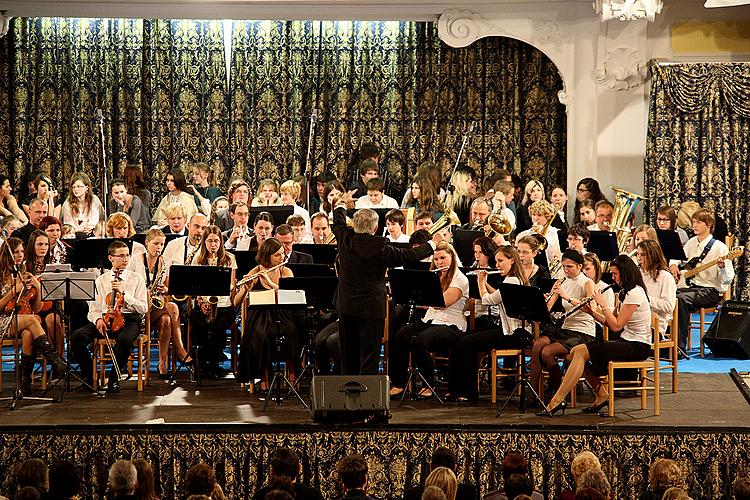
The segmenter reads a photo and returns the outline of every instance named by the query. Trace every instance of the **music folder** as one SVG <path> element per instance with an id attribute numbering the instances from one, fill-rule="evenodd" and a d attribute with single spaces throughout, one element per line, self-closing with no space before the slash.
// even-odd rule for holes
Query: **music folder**
<path id="1" fill-rule="evenodd" d="M 263 305 L 306 305 L 305 290 L 292 290 L 280 289 L 276 290 L 270 289 L 269 290 L 251 291 L 247 292 L 247 297 L 248 305 L 252 306 Z"/>

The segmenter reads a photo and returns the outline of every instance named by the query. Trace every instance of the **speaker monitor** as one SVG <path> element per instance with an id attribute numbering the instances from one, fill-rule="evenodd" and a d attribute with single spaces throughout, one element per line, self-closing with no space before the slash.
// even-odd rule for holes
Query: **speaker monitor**
<path id="1" fill-rule="evenodd" d="M 704 338 L 704 342 L 715 356 L 720 357 L 743 359 L 750 359 L 750 302 L 732 301 L 725 301 L 722 305 L 720 310 L 714 319 Z"/>
<path id="2" fill-rule="evenodd" d="M 363 422 L 386 423 L 390 417 L 390 383 L 387 375 L 340 375 L 324 376 L 318 375 L 313 377 L 312 386 L 312 417 L 314 422 L 337 422 L 346 423 Z"/>

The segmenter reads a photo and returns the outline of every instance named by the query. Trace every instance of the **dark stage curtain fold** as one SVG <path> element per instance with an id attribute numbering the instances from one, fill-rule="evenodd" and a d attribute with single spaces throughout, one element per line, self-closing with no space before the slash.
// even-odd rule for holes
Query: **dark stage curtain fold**
<path id="1" fill-rule="evenodd" d="M 211 166 L 221 187 L 231 175 L 244 175 L 254 183 L 267 176 L 281 181 L 304 170 L 310 113 L 315 107 L 322 112 L 312 151 L 314 172 L 333 171 L 342 177 L 360 143 L 375 139 L 383 151 L 382 157 L 392 189 L 404 188 L 420 163 L 434 161 L 448 174 L 456 158 L 463 134 L 472 120 L 478 124 L 464 154 L 465 163 L 488 175 L 503 167 L 529 178 L 537 178 L 549 185 L 566 180 L 566 114 L 556 95 L 563 87 L 557 68 L 540 51 L 518 40 L 488 37 L 460 50 L 441 43 L 435 24 L 409 22 L 223 21 L 22 18 L 13 20 L 10 34 L 0 41 L 0 165 L 16 179 L 34 168 L 52 172 L 54 181 L 64 187 L 73 171 L 83 171 L 98 178 L 99 152 L 96 108 L 103 109 L 109 174 L 117 177 L 127 164 L 142 164 L 153 192 L 163 193 L 162 177 L 167 169 L 204 161 Z"/>
<path id="2" fill-rule="evenodd" d="M 667 65 L 651 64 L 652 83 L 645 169 L 645 190 L 649 202 L 646 208 L 647 220 L 654 220 L 657 207 L 664 205 L 678 206 L 682 202 L 693 199 L 704 207 L 716 211 L 726 221 L 731 233 L 735 234 L 735 245 L 747 245 L 750 235 L 750 219 L 748 181 L 750 177 L 750 63 L 688 63 Z M 734 296 L 749 299 L 750 275 L 747 258 L 743 256 L 735 262 L 737 277 L 734 283 Z"/>

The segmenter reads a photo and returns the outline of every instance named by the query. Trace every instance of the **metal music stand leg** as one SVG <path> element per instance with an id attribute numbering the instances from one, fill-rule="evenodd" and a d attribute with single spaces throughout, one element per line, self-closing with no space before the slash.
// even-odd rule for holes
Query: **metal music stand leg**
<path id="1" fill-rule="evenodd" d="M 276 361 L 271 360 L 274 367 L 274 373 L 263 407 L 263 411 L 267 410 L 269 401 L 273 398 L 277 406 L 281 405 L 282 401 L 292 394 L 300 401 L 305 409 L 310 409 L 299 393 L 284 374 L 281 368 L 281 352 L 280 345 L 284 340 L 280 333 L 280 320 L 278 314 L 275 321 L 276 327 L 275 351 L 276 357 Z M 290 388 L 285 397 L 281 395 L 283 384 L 284 382 Z M 274 389 L 277 391 L 274 398 Z"/>
<path id="2" fill-rule="evenodd" d="M 437 393 L 433 386 L 429 383 L 414 362 L 414 347 L 417 336 L 416 329 L 415 316 L 416 304 L 412 302 L 410 305 L 410 321 L 412 325 L 412 333 L 410 341 L 410 349 L 409 374 L 398 405 L 401 406 L 407 393 L 411 391 L 412 399 L 416 399 L 416 391 L 410 388 L 420 379 L 424 387 L 428 388 L 431 392 L 433 398 L 434 396 L 442 405 L 444 402 Z"/>
<path id="3" fill-rule="evenodd" d="M 65 375 L 61 378 L 55 381 L 43 394 L 45 395 L 58 386 L 62 382 L 61 391 L 56 402 L 62 402 L 65 392 L 69 393 L 72 392 L 71 385 L 71 378 L 74 378 L 81 383 L 81 386 L 87 387 L 92 393 L 96 392 L 91 385 L 84 381 L 77 371 L 72 368 L 70 358 L 70 335 L 65 335 L 68 356 L 66 357 L 67 367 Z M 66 330 L 66 323 L 69 327 L 70 323 L 69 313 L 65 313 L 63 305 L 63 330 L 62 335 Z"/>
<path id="4" fill-rule="evenodd" d="M 496 417 L 501 416 L 506 407 L 520 387 L 520 398 L 518 406 L 519 412 L 525 413 L 526 409 L 526 390 L 530 390 L 536 400 L 547 413 L 548 411 L 544 402 L 534 388 L 528 378 L 525 361 L 526 355 L 526 348 L 524 345 L 521 349 L 522 362 L 521 360 L 521 373 L 518 381 L 502 405 L 497 412 Z"/>
<path id="5" fill-rule="evenodd" d="M 305 362 L 302 372 L 300 373 L 292 387 L 298 390 L 301 386 L 301 381 L 308 373 L 312 379 L 315 374 L 315 356 L 314 341 L 317 334 L 317 328 L 318 322 L 314 312 L 310 312 L 310 327 L 308 331 L 307 340 L 306 344 L 302 348 L 300 356 Z"/>

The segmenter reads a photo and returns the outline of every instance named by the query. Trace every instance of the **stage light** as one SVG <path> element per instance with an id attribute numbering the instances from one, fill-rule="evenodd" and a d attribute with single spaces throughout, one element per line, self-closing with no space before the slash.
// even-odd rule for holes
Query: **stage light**
<path id="1" fill-rule="evenodd" d="M 7 16 L 7 11 L 0 11 L 0 38 L 5 37 L 8 32 L 10 26 L 10 22 L 12 17 Z"/>

